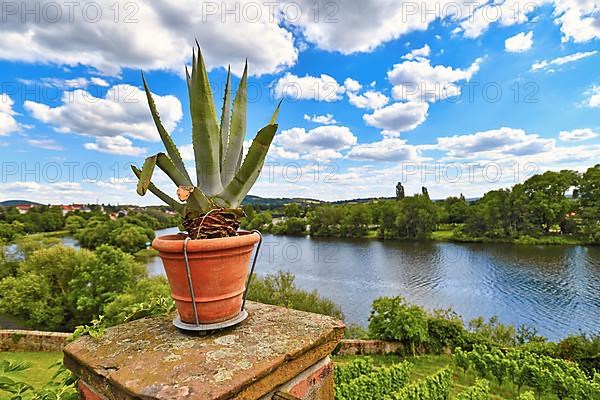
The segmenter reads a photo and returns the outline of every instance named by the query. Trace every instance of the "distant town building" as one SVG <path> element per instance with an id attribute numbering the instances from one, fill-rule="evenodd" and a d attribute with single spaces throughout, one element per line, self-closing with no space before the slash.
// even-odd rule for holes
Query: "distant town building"
<path id="1" fill-rule="evenodd" d="M 76 211 L 87 213 L 92 211 L 91 210 L 90 208 L 84 205 L 80 204 L 73 204 L 71 205 L 65 205 L 61 206 L 62 208 L 62 213 L 65 217 L 68 213 Z"/>
<path id="2" fill-rule="evenodd" d="M 34 205 L 30 204 L 26 205 L 22 204 L 24 205 L 18 205 L 15 207 L 19 212 L 21 214 L 26 214 L 28 213 L 30 209 L 34 207 Z"/>

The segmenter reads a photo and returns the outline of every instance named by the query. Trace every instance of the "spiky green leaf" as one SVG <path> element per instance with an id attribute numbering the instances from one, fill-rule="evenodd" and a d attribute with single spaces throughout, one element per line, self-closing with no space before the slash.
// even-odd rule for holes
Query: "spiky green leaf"
<path id="1" fill-rule="evenodd" d="M 228 70 L 226 83 L 222 109 L 221 111 L 220 132 L 221 143 L 220 154 L 220 167 L 222 173 L 222 168 L 224 163 L 224 159 L 226 154 L 228 141 L 229 137 L 230 120 L 231 102 L 231 90 L 230 86 L 231 80 L 231 74 L 230 67 L 228 67 Z M 223 175 L 220 176 L 223 178 Z"/>
<path id="2" fill-rule="evenodd" d="M 217 197 L 223 200 L 222 203 L 234 208 L 239 206 L 241 202 L 258 178 L 264 163 L 268 150 L 277 130 L 277 124 L 271 124 L 266 126 L 259 131 L 254 139 L 244 160 L 239 170 L 232 180 L 222 192 Z"/>
<path id="3" fill-rule="evenodd" d="M 178 202 L 174 199 L 163 192 L 159 189 L 151 182 L 148 185 L 147 189 L 161 200 L 167 204 L 177 212 L 183 214 L 184 209 L 184 205 Z M 143 172 L 133 165 L 131 167 L 135 175 L 140 179 Z"/>
<path id="4" fill-rule="evenodd" d="M 142 74 L 142 79 L 150 110 L 161 139 L 169 156 L 180 172 L 186 176 L 189 181 L 190 178 L 178 149 L 168 133 L 162 124 L 160 117 L 150 90 L 148 86 L 143 73 Z"/>
<path id="5" fill-rule="evenodd" d="M 214 195 L 222 190 L 222 184 L 220 174 L 220 153 L 221 141 L 219 135 L 219 130 L 213 96 L 201 51 L 198 45 L 198 55 L 192 71 L 191 82 L 189 92 L 191 116 L 192 120 L 192 137 L 198 182 L 197 186 L 208 195 Z"/>
<path id="6" fill-rule="evenodd" d="M 281 99 L 278 104 L 270 120 L 269 125 L 276 124 L 280 107 L 283 101 L 283 99 Z"/>
<path id="7" fill-rule="evenodd" d="M 145 195 L 150 184 L 151 179 L 156 163 L 157 156 L 155 155 L 147 158 L 144 162 L 139 179 L 137 186 L 137 193 L 141 196 Z"/>
<path id="8" fill-rule="evenodd" d="M 247 61 L 244 70 L 233 104 L 231 124 L 229 138 L 225 160 L 222 172 L 222 179 L 223 185 L 228 185 L 231 181 L 237 172 L 237 168 L 241 151 L 246 133 L 247 95 L 247 80 L 248 68 Z"/>

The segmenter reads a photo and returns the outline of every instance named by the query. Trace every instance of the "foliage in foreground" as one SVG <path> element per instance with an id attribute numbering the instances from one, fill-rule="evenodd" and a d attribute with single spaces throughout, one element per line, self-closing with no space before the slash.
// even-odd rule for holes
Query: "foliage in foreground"
<path id="1" fill-rule="evenodd" d="M 461 392 L 456 396 L 456 400 L 485 400 L 489 399 L 490 389 L 489 384 L 486 380 L 482 379 L 478 379 L 474 385 Z"/>
<path id="2" fill-rule="evenodd" d="M 0 280 L 0 312 L 20 318 L 32 327 L 47 330 L 59 330 L 72 331 L 76 326 L 87 322 L 105 313 L 105 308 L 114 309 L 110 304 L 120 298 L 120 304 L 124 305 L 121 296 L 139 288 L 140 283 L 146 279 L 144 267 L 136 262 L 132 256 L 113 247 L 102 245 L 93 252 L 86 250 L 79 250 L 59 245 L 44 248 L 45 242 L 37 244 L 28 243 L 24 259 L 15 261 L 8 271 L 8 275 Z M 149 290 L 139 295 L 150 295 L 156 292 Z"/>
<path id="3" fill-rule="evenodd" d="M 509 383 L 519 395 L 523 387 L 533 388 L 538 399 L 547 394 L 555 395 L 559 400 L 583 400 L 600 398 L 600 376 L 596 373 L 593 379 L 589 379 L 584 372 L 577 364 L 564 360 L 533 353 L 516 348 L 505 350 L 497 348 L 489 348 L 483 345 L 475 345 L 472 351 L 466 352 L 458 347 L 455 352 L 455 363 L 466 373 L 471 369 L 481 378 L 494 379 L 501 385 Z"/>
<path id="4" fill-rule="evenodd" d="M 436 373 L 416 382 L 411 383 L 400 390 L 384 398 L 384 400 L 443 400 L 447 399 L 450 388 L 452 374 L 450 370 L 446 368 Z"/>
<path id="5" fill-rule="evenodd" d="M 383 367 L 372 372 L 365 373 L 334 386 L 336 400 L 378 400 L 382 399 L 386 396 L 399 390 L 408 383 L 411 364 L 406 362 L 387 367 Z"/>
<path id="6" fill-rule="evenodd" d="M 549 342 L 544 338 L 537 335 L 535 330 L 524 326 L 517 327 L 500 323 L 495 316 L 486 321 L 482 318 L 477 318 L 470 321 L 467 328 L 460 317 L 450 310 L 436 310 L 429 312 L 418 306 L 407 303 L 402 297 L 382 297 L 374 301 L 369 319 L 369 329 L 368 333 L 371 338 L 400 341 L 411 350 L 409 354 L 439 353 L 453 350 L 458 347 L 470 350 L 479 345 L 483 345 L 492 348 L 516 348 L 543 356 L 573 361 L 589 376 L 593 376 L 595 371 L 600 373 L 600 335 L 588 337 L 582 334 L 565 338 L 557 343 Z"/>
<path id="7" fill-rule="evenodd" d="M 3 397 L 3 399 L 10 400 L 78 400 L 78 394 L 75 387 L 76 379 L 60 362 L 52 366 L 57 371 L 50 382 L 37 389 L 16 377 L 12 374 L 27 370 L 32 366 L 26 362 L 2 360 L 0 363 L 0 392 L 3 391 L 9 393 L 9 397 Z"/>

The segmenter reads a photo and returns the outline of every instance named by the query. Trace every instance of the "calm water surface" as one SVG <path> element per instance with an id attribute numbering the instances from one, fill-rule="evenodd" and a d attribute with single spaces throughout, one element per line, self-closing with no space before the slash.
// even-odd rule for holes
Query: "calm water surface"
<path id="1" fill-rule="evenodd" d="M 552 339 L 560 339 L 569 333 L 586 332 L 600 332 L 600 247 L 568 246 L 522 246 L 503 244 L 462 244 L 435 242 L 427 243 L 410 243 L 370 240 L 320 239 L 266 235 L 256 270 L 257 274 L 262 276 L 282 270 L 295 274 L 297 287 L 315 291 L 341 305 L 347 323 L 357 323 L 366 326 L 371 304 L 376 297 L 402 295 L 412 302 L 430 309 L 451 307 L 467 320 L 480 316 L 490 317 L 497 315 L 502 322 L 529 325 L 537 328 L 539 333 Z M 152 275 L 164 274 L 161 259 L 155 258 L 148 263 L 148 272 Z M 177 232 L 176 228 L 158 231 L 158 235 Z"/>

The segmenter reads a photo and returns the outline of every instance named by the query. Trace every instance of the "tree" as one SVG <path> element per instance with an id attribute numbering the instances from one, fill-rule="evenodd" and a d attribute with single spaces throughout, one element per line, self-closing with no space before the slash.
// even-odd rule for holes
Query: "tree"
<path id="1" fill-rule="evenodd" d="M 443 207 L 447 214 L 447 222 L 453 224 L 464 223 L 468 216 L 469 206 L 465 199 L 461 193 L 460 197 L 449 197 L 445 199 L 443 203 Z"/>
<path id="2" fill-rule="evenodd" d="M 16 234 L 15 230 L 11 224 L 5 222 L 1 222 L 0 225 L 0 240 L 2 240 L 8 242 L 12 241 L 16 236 Z"/>
<path id="3" fill-rule="evenodd" d="M 512 237 L 514 232 L 514 219 L 511 201 L 511 192 L 508 190 L 495 190 L 486 193 L 484 196 L 469 207 L 469 214 L 462 232 L 472 237 L 478 237 L 501 238 Z"/>
<path id="4" fill-rule="evenodd" d="M 565 219 L 567 214 L 575 210 L 577 206 L 576 202 L 566 197 L 567 191 L 579 184 L 580 176 L 576 171 L 565 170 L 558 172 L 548 171 L 540 175 L 533 176 L 527 180 L 521 185 L 516 185 L 512 192 L 518 192 L 522 191 L 528 201 L 526 211 L 524 218 L 533 226 L 543 233 L 548 233 L 553 228 L 559 225 Z"/>
<path id="5" fill-rule="evenodd" d="M 420 307 L 413 305 L 407 304 L 402 297 L 382 297 L 377 299 L 372 303 L 371 312 L 369 319 L 369 334 L 373 337 L 379 339 L 400 341 L 409 344 L 413 355 L 417 355 L 415 346 L 426 342 L 428 338 L 428 333 L 427 316 L 424 310 Z"/>
<path id="6" fill-rule="evenodd" d="M 85 321 L 89 321 L 101 314 L 105 305 L 111 302 L 120 294 L 132 285 L 135 280 L 144 274 L 143 266 L 136 263 L 132 256 L 116 248 L 106 245 L 102 245 L 96 249 L 94 256 L 84 262 L 78 269 L 77 274 L 69 283 L 69 294 L 75 303 L 78 313 Z"/>
<path id="7" fill-rule="evenodd" d="M 363 237 L 367 235 L 368 231 L 368 226 L 370 221 L 368 208 L 362 205 L 349 205 L 344 207 L 343 206 L 342 218 L 340 222 L 340 235 L 344 237 Z"/>
<path id="8" fill-rule="evenodd" d="M 102 314 L 105 306 L 134 284 L 145 274 L 144 267 L 136 263 L 131 256 L 118 249 L 108 246 L 100 246 L 95 253 L 85 250 L 79 250 L 62 246 L 54 246 L 35 251 L 19 264 L 14 275 L 0 280 L 0 312 L 15 316 L 29 323 L 34 327 L 47 330 L 73 330 L 76 326 L 86 323 Z"/>
<path id="9" fill-rule="evenodd" d="M 583 224 L 584 232 L 587 237 L 589 242 L 597 244 L 600 243 L 600 164 L 588 169 L 582 176 L 579 195 L 581 204 L 581 217 Z"/>
<path id="10" fill-rule="evenodd" d="M 125 252 L 132 254 L 147 247 L 147 244 L 151 242 L 154 239 L 155 235 L 153 230 L 142 226 L 126 223 L 113 230 L 110 234 L 110 243 Z"/>
<path id="11" fill-rule="evenodd" d="M 401 201 L 401 206 L 395 221 L 395 226 L 396 236 L 402 239 L 421 240 L 430 238 L 432 232 L 436 229 L 438 220 L 437 218 L 436 207 L 433 202 L 429 199 L 428 195 L 416 195 L 411 197 L 407 197 Z"/>
<path id="12" fill-rule="evenodd" d="M 110 221 L 104 219 L 93 217 L 88 222 L 83 229 L 80 229 L 75 236 L 79 241 L 80 245 L 85 248 L 92 249 L 109 242 L 109 236 L 112 229 L 112 225 Z"/>
<path id="13" fill-rule="evenodd" d="M 65 227 L 71 234 L 75 234 L 78 230 L 84 228 L 86 221 L 83 217 L 75 215 L 71 215 L 66 218 L 65 223 Z"/>
<path id="14" fill-rule="evenodd" d="M 301 217 L 302 215 L 302 210 L 300 206 L 296 203 L 289 203 L 284 206 L 284 213 L 285 217 L 289 218 L 296 217 Z"/>
<path id="15" fill-rule="evenodd" d="M 80 265 L 86 262 L 93 255 L 87 251 L 74 249 L 62 246 L 55 246 L 34 251 L 18 268 L 17 275 L 5 278 L 0 283 L 0 310 L 29 322 L 34 326 L 46 329 L 62 329 L 74 327 L 73 320 L 77 318 L 73 300 L 69 292 L 69 284 L 79 269 Z"/>
<path id="16" fill-rule="evenodd" d="M 275 227 L 275 233 L 279 234 L 292 235 L 301 235 L 305 234 L 306 230 L 306 221 L 302 218 L 294 217 L 290 217 Z"/>
<path id="17" fill-rule="evenodd" d="M 396 186 L 396 200 L 400 200 L 404 198 L 405 196 L 405 190 L 401 182 L 398 182 Z"/>
<path id="18" fill-rule="evenodd" d="M 315 208 L 312 212 L 310 212 L 307 219 L 310 226 L 310 234 L 316 236 L 339 236 L 339 226 L 341 218 L 341 212 L 339 207 L 331 206 L 320 206 Z"/>

